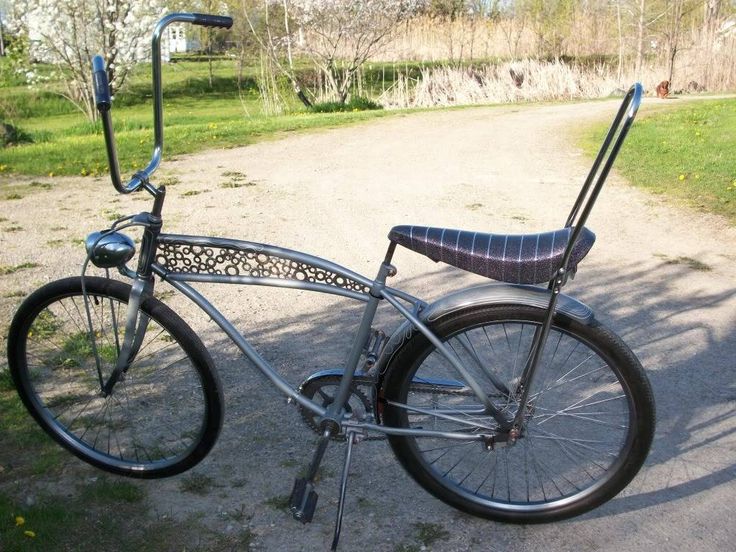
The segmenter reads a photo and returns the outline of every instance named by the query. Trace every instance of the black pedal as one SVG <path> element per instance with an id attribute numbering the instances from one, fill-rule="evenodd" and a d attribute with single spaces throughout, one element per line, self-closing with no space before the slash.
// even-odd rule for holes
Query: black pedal
<path id="1" fill-rule="evenodd" d="M 311 482 L 304 478 L 297 478 L 295 482 L 289 501 L 290 510 L 294 518 L 304 524 L 311 522 L 315 511 L 318 495 L 314 490 L 314 486 Z"/>

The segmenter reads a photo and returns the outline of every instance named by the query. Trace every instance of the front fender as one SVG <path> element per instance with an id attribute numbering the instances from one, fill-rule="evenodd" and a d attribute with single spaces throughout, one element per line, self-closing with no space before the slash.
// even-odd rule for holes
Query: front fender
<path id="1" fill-rule="evenodd" d="M 549 306 L 551 290 L 534 286 L 499 283 L 491 283 L 454 292 L 441 298 L 425 307 L 418 316 L 422 322 L 430 325 L 437 320 L 449 314 L 469 307 L 499 305 L 522 305 L 545 309 Z M 380 389 L 384 373 L 394 355 L 418 330 L 407 320 L 393 333 L 387 342 L 377 363 L 378 387 Z M 556 315 L 562 314 L 583 324 L 590 325 L 594 319 L 593 311 L 585 304 L 567 295 L 559 294 L 556 306 Z"/>

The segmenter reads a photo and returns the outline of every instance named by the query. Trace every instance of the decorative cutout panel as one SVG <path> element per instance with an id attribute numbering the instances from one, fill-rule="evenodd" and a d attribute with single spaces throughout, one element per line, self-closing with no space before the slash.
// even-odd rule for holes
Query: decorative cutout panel
<path id="1" fill-rule="evenodd" d="M 246 276 L 256 278 L 271 278 L 293 280 L 312 283 L 330 285 L 360 293 L 369 293 L 368 287 L 350 278 L 311 264 L 267 253 L 262 248 L 254 247 L 238 248 L 214 245 L 196 245 L 166 240 L 159 242 L 156 262 L 172 273 L 183 273 L 234 276 Z"/>

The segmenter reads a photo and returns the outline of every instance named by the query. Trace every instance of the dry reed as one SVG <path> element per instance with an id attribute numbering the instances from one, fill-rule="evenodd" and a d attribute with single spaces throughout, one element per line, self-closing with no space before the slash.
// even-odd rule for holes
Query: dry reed
<path id="1" fill-rule="evenodd" d="M 425 107 L 440 106 L 580 99 L 587 98 L 599 98 L 622 94 L 625 88 L 636 80 L 633 76 L 625 76 L 620 83 L 613 70 L 602 65 L 589 68 L 567 64 L 561 61 L 547 62 L 524 60 L 480 67 L 461 68 L 446 66 L 422 69 L 420 78 L 412 80 L 401 74 L 394 86 L 386 90 L 377 100 L 387 108 Z M 653 90 L 659 81 L 655 72 L 648 69 L 641 79 L 647 89 Z"/>

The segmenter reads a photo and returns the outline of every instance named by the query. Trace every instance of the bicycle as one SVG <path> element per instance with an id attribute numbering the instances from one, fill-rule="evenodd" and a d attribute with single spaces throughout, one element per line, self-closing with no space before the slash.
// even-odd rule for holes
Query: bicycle
<path id="1" fill-rule="evenodd" d="M 154 148 L 150 164 L 124 185 L 121 179 L 110 112 L 112 103 L 103 59 L 92 59 L 96 102 L 101 115 L 112 184 L 123 195 L 144 190 L 153 196 L 152 210 L 120 218 L 107 229 L 88 235 L 82 276 L 61 279 L 39 288 L 22 303 L 12 320 L 8 340 L 9 368 L 19 395 L 32 416 L 54 440 L 86 462 L 115 474 L 141 478 L 169 477 L 193 467 L 207 455 L 217 439 L 223 420 L 223 395 L 214 362 L 197 334 L 171 309 L 152 295 L 157 278 L 166 282 L 205 312 L 272 383 L 301 410 L 306 422 L 320 437 L 306 473 L 295 481 L 289 505 L 296 520 L 310 522 L 316 506 L 315 476 L 330 441 L 347 442 L 332 547 L 338 546 L 353 446 L 365 438 L 386 438 L 403 468 L 429 493 L 460 510 L 488 519 L 522 523 L 548 522 L 581 514 L 611 499 L 632 480 L 646 459 L 654 434 L 655 410 L 651 388 L 640 362 L 620 337 L 599 323 L 588 306 L 560 292 L 593 245 L 596 236 L 584 226 L 638 110 L 644 90 L 637 82 L 626 94 L 562 230 L 537 234 L 505 235 L 426 227 L 396 226 L 389 232 L 389 246 L 374 280 L 315 256 L 271 245 L 225 238 L 162 233 L 165 187 L 150 183 L 163 154 L 163 97 L 161 79 L 161 36 L 171 22 L 230 28 L 231 17 L 176 12 L 159 20 L 152 37 Z M 194 287 L 196 283 L 261 285 L 326 293 L 366 303 L 343 370 L 319 370 L 295 389 L 270 366 L 233 325 Z M 386 284 L 397 273 L 390 260 L 399 245 L 446 264 L 499 281 L 454 292 L 430 304 Z M 377 307 L 384 300 L 406 319 L 391 335 L 372 327 Z M 135 242 L 121 231 L 135 226 L 143 229 L 136 269 L 127 266 L 137 253 Z M 105 278 L 85 275 L 90 262 L 107 272 Z M 110 279 L 111 268 L 133 283 Z"/>

